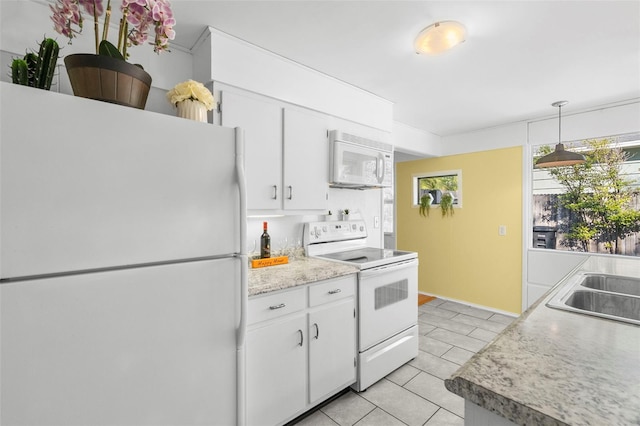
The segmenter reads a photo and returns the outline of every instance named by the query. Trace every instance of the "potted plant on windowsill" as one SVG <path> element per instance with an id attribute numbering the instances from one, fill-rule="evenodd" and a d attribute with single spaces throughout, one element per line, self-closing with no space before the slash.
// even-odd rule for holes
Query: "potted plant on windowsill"
<path id="1" fill-rule="evenodd" d="M 55 31 L 69 38 L 69 43 L 82 32 L 85 13 L 93 17 L 96 54 L 74 54 L 66 56 L 64 60 L 74 94 L 78 96 L 144 109 L 152 80 L 150 75 L 143 70 L 141 66 L 128 63 L 127 47 L 146 43 L 151 28 L 155 36 L 152 44 L 156 53 L 168 51 L 168 42 L 176 37 L 172 26 L 176 24 L 168 0 L 121 0 L 122 17 L 120 20 L 116 46 L 107 40 L 111 15 L 111 0 L 107 0 L 106 10 L 103 6 L 103 0 L 57 0 L 51 7 Z M 101 32 L 98 18 L 104 14 Z"/>
<path id="2" fill-rule="evenodd" d="M 452 216 L 454 213 L 453 203 L 454 199 L 452 192 L 448 192 L 444 194 L 443 193 L 440 204 L 441 212 L 443 217 L 448 216 Z"/>
<path id="3" fill-rule="evenodd" d="M 429 215 L 430 210 L 433 200 L 433 195 L 430 193 L 426 193 L 420 198 L 419 205 L 419 214 L 424 217 L 430 216 Z"/>

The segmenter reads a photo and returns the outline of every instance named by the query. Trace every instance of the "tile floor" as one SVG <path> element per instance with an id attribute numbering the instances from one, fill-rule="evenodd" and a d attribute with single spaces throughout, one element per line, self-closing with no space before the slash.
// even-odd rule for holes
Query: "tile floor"
<path id="1" fill-rule="evenodd" d="M 514 318 L 454 302 L 436 299 L 419 307 L 419 355 L 360 394 L 350 391 L 322 407 L 296 423 L 301 426 L 333 426 L 338 425 L 379 426 L 411 425 L 419 426 L 464 425 L 464 400 L 445 389 L 444 381 L 474 354 L 482 348 L 510 323 Z"/>

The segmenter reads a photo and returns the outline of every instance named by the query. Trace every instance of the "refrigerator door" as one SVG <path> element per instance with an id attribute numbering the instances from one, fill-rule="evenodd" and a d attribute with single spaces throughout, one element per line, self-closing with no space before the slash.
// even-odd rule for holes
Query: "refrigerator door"
<path id="1" fill-rule="evenodd" d="M 0 356 L 2 377 L 0 424 L 15 425 L 57 424 L 64 425 L 184 425 L 188 424 L 231 425 L 236 424 L 236 361 L 235 330 L 238 318 L 240 261 L 234 258 L 210 260 L 25 281 L 0 285 L 0 318 L 2 342 Z"/>
<path id="2" fill-rule="evenodd" d="M 0 138 L 0 279 L 231 254 L 239 252 L 240 213 L 237 179 L 235 173 L 235 131 L 231 129 L 110 104 L 1 82 L 0 95 L 2 122 Z"/>

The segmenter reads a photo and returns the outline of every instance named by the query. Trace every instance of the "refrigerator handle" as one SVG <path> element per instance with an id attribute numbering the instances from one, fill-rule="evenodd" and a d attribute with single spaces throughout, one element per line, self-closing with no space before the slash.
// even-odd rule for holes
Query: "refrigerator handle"
<path id="1" fill-rule="evenodd" d="M 239 258 L 241 267 L 240 292 L 240 319 L 236 333 L 236 363 L 237 367 L 236 386 L 237 401 L 236 412 L 236 425 L 241 426 L 246 425 L 245 370 L 245 346 L 246 325 L 248 294 L 248 266 L 247 243 L 247 194 L 245 170 L 245 156 L 244 131 L 240 128 L 236 126 L 235 131 L 236 163 L 236 171 L 239 191 L 240 241 L 240 249 Z"/>

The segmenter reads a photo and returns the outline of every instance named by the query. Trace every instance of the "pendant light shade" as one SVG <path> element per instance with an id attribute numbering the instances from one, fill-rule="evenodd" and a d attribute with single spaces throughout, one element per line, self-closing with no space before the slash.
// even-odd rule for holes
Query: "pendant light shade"
<path id="1" fill-rule="evenodd" d="M 434 23 L 421 31 L 416 38 L 414 42 L 415 53 L 437 54 L 450 49 L 465 41 L 466 37 L 466 29 L 461 23 L 454 21 L 444 21 Z"/>
<path id="2" fill-rule="evenodd" d="M 567 101 L 560 101 L 552 103 L 552 106 L 559 108 L 559 120 L 558 143 L 553 152 L 538 159 L 535 165 L 536 168 L 541 168 L 565 166 L 569 166 L 583 163 L 586 161 L 585 157 L 581 154 L 565 150 L 564 146 L 561 142 L 561 108 L 569 102 Z"/>

